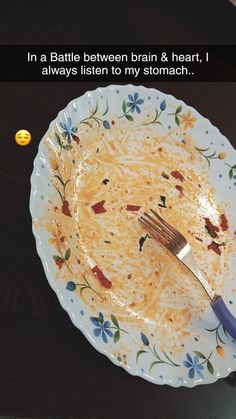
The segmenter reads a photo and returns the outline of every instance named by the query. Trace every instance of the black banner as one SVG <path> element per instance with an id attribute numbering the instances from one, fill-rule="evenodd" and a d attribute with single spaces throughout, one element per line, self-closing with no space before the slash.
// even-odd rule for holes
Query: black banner
<path id="1" fill-rule="evenodd" d="M 159 81 L 204 82 L 236 82 L 236 45 L 209 46 L 205 45 L 176 45 L 124 46 L 120 45 L 112 46 L 56 46 L 50 45 L 25 46 L 1 45 L 0 50 L 1 58 L 0 81 L 9 82 L 50 82 L 54 81 L 93 82 L 155 82 Z"/>

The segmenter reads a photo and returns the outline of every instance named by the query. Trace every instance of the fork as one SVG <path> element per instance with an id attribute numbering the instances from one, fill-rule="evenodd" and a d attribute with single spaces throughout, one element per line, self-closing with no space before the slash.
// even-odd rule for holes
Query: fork
<path id="1" fill-rule="evenodd" d="M 156 239 L 184 264 L 193 274 L 198 280 L 204 289 L 210 299 L 212 308 L 218 318 L 224 327 L 235 340 L 236 338 L 236 319 L 229 310 L 225 304 L 221 296 L 216 294 L 214 290 L 200 271 L 195 260 L 190 244 L 182 234 L 160 216 L 157 212 L 152 209 L 150 209 L 152 216 L 146 212 L 138 219 L 142 225 L 146 228 L 152 237 Z"/>

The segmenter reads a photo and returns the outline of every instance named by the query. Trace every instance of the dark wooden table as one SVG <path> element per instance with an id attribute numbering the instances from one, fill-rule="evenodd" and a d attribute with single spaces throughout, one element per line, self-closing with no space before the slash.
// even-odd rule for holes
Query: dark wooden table
<path id="1" fill-rule="evenodd" d="M 0 218 L 1 222 L 0 305 L 0 414 L 37 415 L 84 418 L 187 418 L 223 418 L 236 418 L 235 379 L 221 380 L 213 385 L 198 387 L 190 390 L 185 388 L 175 389 L 164 386 L 157 386 L 131 376 L 94 350 L 81 333 L 73 326 L 47 282 L 37 253 L 31 230 L 31 219 L 29 213 L 30 176 L 39 141 L 47 129 L 49 123 L 70 100 L 97 86 L 93 84 L 66 83 L 56 84 L 0 84 L 1 146 L 0 172 L 1 192 Z M 215 84 L 195 83 L 191 84 L 185 83 L 157 84 L 151 86 L 173 94 L 193 106 L 212 121 L 236 147 L 235 107 L 236 84 L 220 83 Z M 14 133 L 21 127 L 27 128 L 32 134 L 32 143 L 24 148 L 17 146 L 14 140 Z"/>
<path id="2" fill-rule="evenodd" d="M 0 84 L 0 221 L 1 225 L 0 266 L 0 415 L 98 419 L 152 418 L 201 419 L 236 419 L 235 375 L 208 386 L 200 386 L 193 389 L 175 389 L 165 386 L 157 386 L 129 375 L 93 349 L 83 335 L 72 324 L 48 284 L 35 248 L 29 211 L 30 178 L 33 160 L 37 152 L 38 145 L 50 122 L 70 100 L 98 86 L 91 83 Z M 171 43 L 236 43 L 235 22 L 235 9 L 227 0 L 190 2 L 186 0 L 173 1 L 141 0 L 113 2 L 106 0 L 97 3 L 76 1 L 66 2 L 36 2 L 24 1 L 5 2 L 1 5 L 0 26 L 0 43 L 53 43 L 57 44 L 110 43 L 136 43 L 140 44 Z M 236 84 L 222 83 L 213 84 L 193 83 L 154 83 L 150 86 L 172 94 L 190 104 L 211 120 L 236 147 L 235 105 Z M 15 132 L 22 127 L 32 132 L 32 142 L 28 147 L 22 148 L 16 145 L 14 139 Z"/>

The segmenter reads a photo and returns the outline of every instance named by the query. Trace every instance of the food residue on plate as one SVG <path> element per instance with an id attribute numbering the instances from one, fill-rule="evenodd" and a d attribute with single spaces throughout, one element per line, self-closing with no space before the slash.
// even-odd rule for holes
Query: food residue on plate
<path id="1" fill-rule="evenodd" d="M 65 158 L 58 152 L 53 139 L 48 138 L 47 144 L 51 158 L 58 163 L 52 167 L 55 193 L 50 199 L 49 210 L 42 221 L 51 236 L 50 243 L 55 246 L 55 253 L 59 257 L 55 260 L 58 280 L 68 281 L 73 277 L 81 284 L 80 278 L 85 278 L 90 287 L 80 294 L 82 284 L 75 289 L 94 311 L 107 310 L 115 315 L 124 322 L 139 324 L 141 331 L 147 328 L 157 334 L 160 346 L 167 343 L 177 348 L 188 334 L 192 316 L 201 316 L 209 303 L 201 287 L 194 277 L 164 248 L 150 237 L 137 220 L 142 211 L 152 208 L 156 210 L 185 236 L 192 246 L 199 267 L 216 291 L 221 291 L 227 268 L 229 229 L 227 214 L 217 203 L 214 189 L 209 183 L 205 162 L 195 148 L 193 139 L 188 135 L 181 141 L 174 130 L 163 136 L 158 135 L 153 127 L 129 127 L 127 131 L 124 124 L 120 122 L 111 130 L 102 130 L 85 127 L 80 128 L 79 136 L 82 147 L 75 145 Z M 66 250 L 70 248 L 70 256 L 66 255 Z M 62 186 L 63 197 L 59 190 Z"/>

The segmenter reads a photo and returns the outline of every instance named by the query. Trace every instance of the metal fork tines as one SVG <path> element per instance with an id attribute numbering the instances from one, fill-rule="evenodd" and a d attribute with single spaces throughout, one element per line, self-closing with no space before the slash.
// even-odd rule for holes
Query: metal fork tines
<path id="1" fill-rule="evenodd" d="M 184 236 L 177 230 L 160 216 L 157 212 L 150 208 L 152 215 L 151 215 L 146 212 L 138 219 L 141 223 L 149 232 L 153 238 L 155 238 L 182 262 L 197 278 L 212 301 L 215 297 L 215 293 L 208 281 L 204 278 L 199 270 L 193 255 L 190 245 Z"/>
<path id="2" fill-rule="evenodd" d="M 154 216 L 154 218 L 146 212 L 144 214 L 147 218 L 141 216 L 139 220 L 149 231 L 155 237 L 169 250 L 177 257 L 180 259 L 183 252 L 184 252 L 185 246 L 188 246 L 188 243 L 184 236 L 162 218 L 157 212 L 150 208 L 150 210 Z"/>

